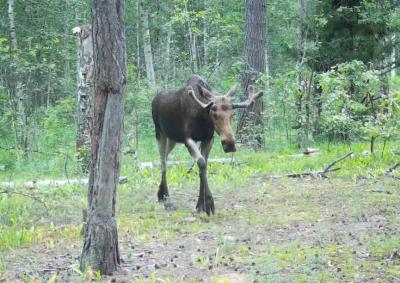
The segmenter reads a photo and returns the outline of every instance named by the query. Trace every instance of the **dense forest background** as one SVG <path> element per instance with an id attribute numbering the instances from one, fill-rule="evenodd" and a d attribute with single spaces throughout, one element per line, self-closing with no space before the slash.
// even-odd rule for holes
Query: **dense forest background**
<path id="1" fill-rule="evenodd" d="M 257 87 L 264 90 L 261 126 L 251 128 L 247 135 L 262 136 L 263 148 L 269 150 L 299 147 L 303 149 L 319 144 L 368 142 L 373 152 L 375 143 L 382 144 L 398 138 L 399 118 L 400 82 L 397 69 L 400 63 L 400 14 L 398 0 L 374 1 L 370 0 L 332 1 L 321 0 L 277 1 L 267 1 L 266 42 L 265 46 L 266 68 L 256 76 Z M 72 32 L 74 27 L 91 24 L 90 1 L 63 0 L 57 1 L 24 1 L 2 0 L 0 28 L 0 160 L 1 168 L 9 178 L 19 171 L 31 174 L 31 167 L 43 173 L 57 175 L 77 172 L 75 148 L 76 134 L 79 49 L 77 45 L 77 35 Z M 161 89 L 182 87 L 191 73 L 198 73 L 222 93 L 235 83 L 240 83 L 246 69 L 244 55 L 245 3 L 237 0 L 227 1 L 154 0 L 150 1 L 126 1 L 126 29 L 129 77 L 125 106 L 125 152 L 136 160 L 156 159 L 157 152 L 148 148 L 155 147 L 150 110 L 150 102 L 155 93 Z M 250 137 L 245 144 L 254 148 Z"/>

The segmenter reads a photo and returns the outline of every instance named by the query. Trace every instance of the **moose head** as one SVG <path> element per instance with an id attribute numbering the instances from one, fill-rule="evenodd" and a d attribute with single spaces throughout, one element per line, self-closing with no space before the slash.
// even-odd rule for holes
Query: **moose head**
<path id="1" fill-rule="evenodd" d="M 211 91 L 198 84 L 199 93 L 205 102 L 204 102 L 197 97 L 192 86 L 187 86 L 187 91 L 192 98 L 196 101 L 199 106 L 208 111 L 210 117 L 214 126 L 214 129 L 221 138 L 221 142 L 224 152 L 234 152 L 236 151 L 234 134 L 231 126 L 231 122 L 233 114 L 233 110 L 239 108 L 246 108 L 252 105 L 254 101 L 263 95 L 263 92 L 255 92 L 254 86 L 249 86 L 249 91 L 247 100 L 240 102 L 232 102 L 233 98 L 237 91 L 237 85 L 235 85 L 224 95 L 212 90 Z"/>

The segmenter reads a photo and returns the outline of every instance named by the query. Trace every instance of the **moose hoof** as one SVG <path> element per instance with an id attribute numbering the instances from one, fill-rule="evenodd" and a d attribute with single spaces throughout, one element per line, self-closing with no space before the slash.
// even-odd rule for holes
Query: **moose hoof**
<path id="1" fill-rule="evenodd" d="M 163 203 L 167 201 L 168 197 L 168 195 L 158 194 L 158 202 Z"/>
<path id="2" fill-rule="evenodd" d="M 166 189 L 163 189 L 160 185 L 160 188 L 157 195 L 158 197 L 158 201 L 161 202 L 165 202 L 167 201 L 169 197 L 168 192 Z M 166 190 L 167 192 L 165 192 Z"/>
<path id="3" fill-rule="evenodd" d="M 172 211 L 176 210 L 176 208 L 172 202 L 168 199 L 168 198 L 164 200 L 164 207 L 166 211 Z"/>
<path id="4" fill-rule="evenodd" d="M 208 196 L 210 197 L 206 197 L 203 201 L 199 199 L 197 204 L 196 207 L 197 212 L 206 212 L 209 217 L 212 212 L 213 215 L 215 211 L 214 202 L 212 196 Z"/>

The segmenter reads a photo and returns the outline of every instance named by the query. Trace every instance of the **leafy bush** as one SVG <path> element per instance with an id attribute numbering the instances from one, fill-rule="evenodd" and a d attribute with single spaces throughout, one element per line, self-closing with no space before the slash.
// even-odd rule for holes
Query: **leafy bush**
<path id="1" fill-rule="evenodd" d="M 329 71 L 318 76 L 319 83 L 322 88 L 322 111 L 321 118 L 317 123 L 316 127 L 318 135 L 327 136 L 329 140 L 338 139 L 346 141 L 350 141 L 356 139 L 367 139 L 372 141 L 379 137 L 390 138 L 395 130 L 394 124 L 396 111 L 399 99 L 394 94 L 385 95 L 382 89 L 386 82 L 384 82 L 378 71 L 369 69 L 365 64 L 359 61 L 351 61 L 353 62 L 340 64 L 334 67 Z"/>

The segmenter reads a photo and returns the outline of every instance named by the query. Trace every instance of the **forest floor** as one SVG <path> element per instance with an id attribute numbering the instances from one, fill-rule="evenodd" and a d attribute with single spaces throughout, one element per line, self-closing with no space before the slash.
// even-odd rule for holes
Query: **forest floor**
<path id="1" fill-rule="evenodd" d="M 300 164 L 299 159 L 281 158 L 282 162 L 264 162 L 274 157 L 260 155 L 257 161 L 245 162 L 240 165 L 220 164 L 210 164 L 209 173 L 210 186 L 214 196 L 216 211 L 213 216 L 195 212 L 194 207 L 197 201 L 198 172 L 186 173 L 187 165 L 171 166 L 169 173 L 171 199 L 176 209 L 172 211 L 165 211 L 163 205 L 155 202 L 159 176 L 159 168 L 136 171 L 130 166 L 122 174 L 128 176 L 128 182 L 119 186 L 118 205 L 119 242 L 122 261 L 120 270 L 111 276 L 101 276 L 89 270 L 83 273 L 79 272 L 79 258 L 83 242 L 82 231 L 82 209 L 85 205 L 86 187 L 81 185 L 72 185 L 56 187 L 23 188 L 24 195 L 10 193 L 8 197 L 0 198 L 0 212 L 3 217 L 0 222 L 0 282 L 246 282 L 400 282 L 400 181 L 394 178 L 380 177 L 370 178 L 360 172 L 379 171 L 370 157 L 359 157 L 346 161 L 341 171 L 330 173 L 330 179 L 312 178 L 289 178 L 267 179 L 264 172 L 274 172 L 264 166 L 275 166 L 277 171 L 282 172 L 284 168 L 293 168 L 292 164 Z M 342 154 L 337 152 L 327 157 L 311 157 L 295 170 L 301 172 L 312 164 L 316 170 Z M 371 162 L 367 170 L 364 163 L 368 158 Z M 346 168 L 346 173 L 340 176 L 340 172 Z M 35 200 L 26 195 L 36 196 Z"/>
<path id="2" fill-rule="evenodd" d="M 211 217 L 191 211 L 196 202 L 196 191 L 171 189 L 171 195 L 177 210 L 170 212 L 165 211 L 162 205 L 155 203 L 155 191 L 146 188 L 129 192 L 127 188 L 121 188 L 120 201 L 138 201 L 143 204 L 132 213 L 122 213 L 119 217 L 120 247 L 123 261 L 120 271 L 112 276 L 100 277 L 92 273 L 80 274 L 78 266 L 78 258 L 81 251 L 82 240 L 79 236 L 49 237 L 42 242 L 2 252 L 3 266 L 0 281 L 5 282 L 21 281 L 26 282 L 80 282 L 90 281 L 119 282 L 237 282 L 325 282 L 400 282 L 400 219 L 399 215 L 400 199 L 399 182 L 392 179 L 382 179 L 375 181 L 362 180 L 358 182 L 342 179 L 290 179 L 268 180 L 256 178 L 246 186 L 238 188 L 220 188 L 214 191 L 217 212 Z M 65 216 L 53 229 L 67 229 L 72 217 Z"/>

